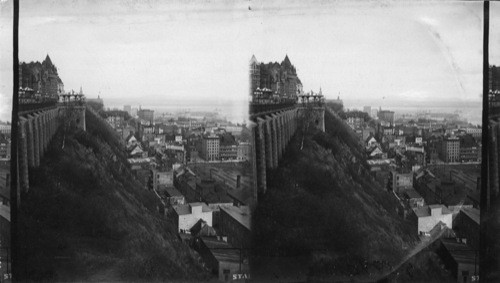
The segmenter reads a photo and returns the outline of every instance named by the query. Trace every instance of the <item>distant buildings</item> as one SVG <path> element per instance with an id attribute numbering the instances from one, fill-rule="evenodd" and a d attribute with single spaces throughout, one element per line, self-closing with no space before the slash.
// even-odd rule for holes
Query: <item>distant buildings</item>
<path id="1" fill-rule="evenodd" d="M 356 129 L 364 125 L 364 119 L 361 117 L 347 117 L 347 122 L 350 127 L 354 129 Z"/>
<path id="2" fill-rule="evenodd" d="M 124 105 L 123 108 L 124 112 L 125 111 L 130 115 L 131 114 L 131 110 L 132 110 L 130 105 Z"/>
<path id="3" fill-rule="evenodd" d="M 394 170 L 390 172 L 390 179 L 389 188 L 390 190 L 395 192 L 396 193 L 403 193 L 407 190 L 413 189 L 413 174 L 412 172 L 404 173 Z"/>
<path id="4" fill-rule="evenodd" d="M 241 161 L 250 160 L 251 146 L 250 142 L 241 142 L 238 144 L 237 153 L 237 160 Z"/>
<path id="5" fill-rule="evenodd" d="M 343 107 L 343 100 L 340 99 L 340 97 L 339 95 L 335 101 L 335 99 L 333 100 L 329 100 L 326 102 L 331 103 L 337 105 L 341 107 Z"/>
<path id="6" fill-rule="evenodd" d="M 104 106 L 104 103 L 102 97 L 101 99 L 99 94 L 97 98 L 87 98 L 86 101 L 88 102 L 95 103 L 101 106 Z"/>
<path id="7" fill-rule="evenodd" d="M 240 161 L 244 161 L 249 160 L 251 147 L 249 142 L 241 141 L 238 142 L 235 137 L 230 133 L 223 131 L 218 133 L 216 132 L 202 135 L 201 142 L 200 157 L 207 161 L 233 162 Z"/>
<path id="8" fill-rule="evenodd" d="M 390 124 L 390 125 L 394 125 L 394 114 L 396 114 L 392 111 L 386 110 L 379 110 L 377 116 L 378 114 L 378 118 L 382 121 L 384 121 Z"/>
<path id="9" fill-rule="evenodd" d="M 409 189 L 404 192 L 404 197 L 411 209 L 412 208 L 419 208 L 424 206 L 425 204 L 424 198 L 414 189 Z"/>
<path id="10" fill-rule="evenodd" d="M 176 188 L 172 187 L 168 187 L 164 186 L 164 189 L 162 188 L 159 189 L 160 192 L 164 192 L 164 195 L 167 202 L 170 206 L 180 205 L 184 205 L 185 203 L 185 198 Z M 162 187 L 162 185 L 159 186 Z"/>
<path id="11" fill-rule="evenodd" d="M 453 162 L 459 162 L 460 160 L 460 141 L 458 137 L 452 136 L 448 136 L 450 137 L 445 137 L 442 142 L 441 154 L 441 158 L 443 161 L 448 163 Z"/>
<path id="12" fill-rule="evenodd" d="M 10 160 L 11 158 L 11 142 L 10 138 L 6 136 L 0 135 L 0 159 L 3 160 Z"/>
<path id="13" fill-rule="evenodd" d="M 2 122 L 0 122 L 0 134 L 5 134 L 10 135 L 11 133 L 11 126 L 12 128 L 11 124 L 6 123 Z"/>
<path id="14" fill-rule="evenodd" d="M 11 184 L 10 169 L 10 162 L 6 161 L 8 162 L 2 161 L 4 162 L 0 162 L 0 205 L 4 204 L 2 205 L 10 206 L 10 188 Z"/>
<path id="15" fill-rule="evenodd" d="M 467 127 L 465 130 L 467 134 L 469 134 L 476 139 L 478 139 L 482 138 L 482 128 L 478 127 Z"/>
<path id="16" fill-rule="evenodd" d="M 221 161 L 236 160 L 237 160 L 238 154 L 238 146 L 236 141 L 234 137 L 230 134 L 227 133 L 220 136 L 220 138 L 219 157 Z"/>
<path id="17" fill-rule="evenodd" d="M 163 170 L 161 171 L 156 169 L 152 169 L 152 175 L 153 183 L 152 181 L 153 187 L 156 191 L 160 185 L 167 187 L 173 187 L 173 171 L 172 169 L 164 171 Z"/>
<path id="18" fill-rule="evenodd" d="M 372 111 L 371 106 L 364 106 L 363 108 L 363 112 L 367 113 L 370 117 L 372 115 Z"/>
<path id="19" fill-rule="evenodd" d="M 137 112 L 137 116 L 141 119 L 150 122 L 152 125 L 154 118 L 154 110 L 146 109 L 139 109 Z"/>
<path id="20" fill-rule="evenodd" d="M 476 141 L 473 137 L 472 135 L 467 135 L 460 137 L 460 145 L 459 143 L 460 149 L 459 148 L 460 155 L 460 162 L 477 162 L 481 160 L 481 147 Z"/>
<path id="21" fill-rule="evenodd" d="M 207 161 L 214 161 L 219 160 L 220 140 L 219 136 L 213 135 L 207 135 L 202 138 L 201 153 L 201 157 Z"/>

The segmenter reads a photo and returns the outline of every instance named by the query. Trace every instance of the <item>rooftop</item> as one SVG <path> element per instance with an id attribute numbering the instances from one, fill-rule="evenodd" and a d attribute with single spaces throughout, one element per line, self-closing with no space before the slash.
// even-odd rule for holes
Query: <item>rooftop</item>
<path id="1" fill-rule="evenodd" d="M 205 203 L 197 202 L 193 203 L 192 203 L 181 205 L 177 205 L 173 207 L 175 211 L 178 215 L 184 215 L 191 214 L 191 208 L 197 206 L 202 206 L 202 212 L 208 212 L 212 211 Z"/>
<path id="2" fill-rule="evenodd" d="M 228 190 L 228 195 L 239 202 L 243 203 L 245 205 L 249 205 L 253 203 L 253 196 L 251 191 L 247 190 L 236 189 L 234 190 Z"/>
<path id="3" fill-rule="evenodd" d="M 452 239 L 441 239 L 441 241 L 443 245 L 457 263 L 474 264 L 479 262 L 479 260 L 476 261 L 475 255 L 475 251 L 470 247 L 465 244 L 461 243 L 457 243 L 456 240 Z"/>
<path id="4" fill-rule="evenodd" d="M 200 182 L 196 182 L 196 191 L 200 191 L 203 201 L 210 203 L 232 203 L 232 199 L 228 196 L 223 184 L 219 182 L 213 180 L 205 179 Z"/>
<path id="5" fill-rule="evenodd" d="M 479 225 L 480 223 L 480 210 L 476 208 L 462 208 L 462 210 L 461 211 L 469 217 L 475 222 Z"/>
<path id="6" fill-rule="evenodd" d="M 405 192 L 407 196 L 411 199 L 418 198 L 422 198 L 422 196 L 414 189 L 410 189 Z"/>
<path id="7" fill-rule="evenodd" d="M 166 194 L 170 197 L 174 197 L 178 196 L 181 197 L 183 196 L 176 188 L 172 187 L 167 187 L 165 188 Z"/>
<path id="8" fill-rule="evenodd" d="M 249 207 L 244 206 L 238 207 L 234 206 L 231 206 L 227 207 L 221 207 L 221 210 L 224 211 L 229 214 L 229 215 L 240 223 L 249 230 L 251 230 L 251 215 Z"/>
<path id="9" fill-rule="evenodd" d="M 201 239 L 217 260 L 217 261 L 233 262 L 240 263 L 240 251 L 237 249 L 232 247 L 229 243 L 219 240 L 215 237 L 201 237 Z"/>
<path id="10" fill-rule="evenodd" d="M 441 214 L 443 215 L 452 213 L 446 206 L 438 204 L 434 205 L 431 205 L 425 206 L 418 208 L 414 209 L 415 214 L 420 218 L 421 217 L 427 217 L 431 216 L 431 209 L 436 208 L 441 208 Z"/>

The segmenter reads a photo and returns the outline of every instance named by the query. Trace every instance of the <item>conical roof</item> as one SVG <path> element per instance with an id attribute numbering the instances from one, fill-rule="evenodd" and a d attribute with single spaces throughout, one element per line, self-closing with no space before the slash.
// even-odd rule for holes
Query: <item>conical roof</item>
<path id="1" fill-rule="evenodd" d="M 258 64 L 259 63 L 256 58 L 255 55 L 252 55 L 252 57 L 250 61 L 251 64 L 254 63 Z"/>
<path id="2" fill-rule="evenodd" d="M 291 66 L 291 63 L 287 55 L 287 53 L 283 62 L 285 66 Z"/>
<path id="3" fill-rule="evenodd" d="M 52 65 L 54 64 L 52 63 L 50 58 L 48 54 L 47 55 L 44 61 L 43 62 L 43 63 L 51 66 Z"/>

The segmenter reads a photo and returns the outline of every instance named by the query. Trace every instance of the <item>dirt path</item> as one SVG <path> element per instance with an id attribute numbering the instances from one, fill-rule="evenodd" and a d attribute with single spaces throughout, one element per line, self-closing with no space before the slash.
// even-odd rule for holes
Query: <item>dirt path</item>
<path id="1" fill-rule="evenodd" d="M 435 235 L 431 236 L 430 240 L 425 241 L 421 241 L 416 247 L 401 260 L 401 262 L 396 265 L 392 267 L 392 269 L 387 272 L 377 279 L 377 281 L 379 280 L 387 277 L 393 273 L 397 270 L 408 261 L 414 257 L 417 254 L 432 244 L 442 236 L 446 230 L 445 229 L 441 229 L 439 233 Z"/>

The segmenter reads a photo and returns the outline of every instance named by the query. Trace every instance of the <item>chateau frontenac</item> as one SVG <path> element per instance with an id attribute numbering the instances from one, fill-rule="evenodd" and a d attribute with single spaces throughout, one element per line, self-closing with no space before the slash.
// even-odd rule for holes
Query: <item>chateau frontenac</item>
<path id="1" fill-rule="evenodd" d="M 250 87 L 251 85 L 250 93 L 254 93 L 255 90 L 260 89 L 268 89 L 281 97 L 295 98 L 297 94 L 302 92 L 302 84 L 297 75 L 296 69 L 291 63 L 287 55 L 281 63 L 275 62 L 274 63 L 270 62 L 266 64 L 258 62 L 255 56 L 252 56 L 250 63 Z"/>
<path id="2" fill-rule="evenodd" d="M 58 74 L 57 69 L 50 59 L 48 54 L 42 63 L 38 62 L 33 62 L 27 63 L 23 62 L 19 64 L 19 86 L 24 89 L 27 88 L 32 90 L 36 93 L 39 93 L 45 96 L 53 97 L 64 92 L 64 85 Z"/>

